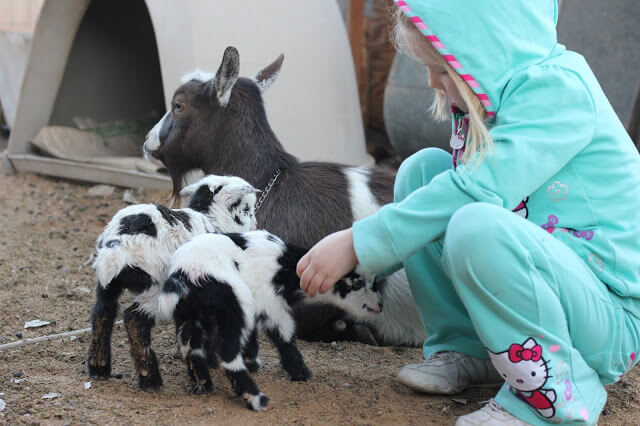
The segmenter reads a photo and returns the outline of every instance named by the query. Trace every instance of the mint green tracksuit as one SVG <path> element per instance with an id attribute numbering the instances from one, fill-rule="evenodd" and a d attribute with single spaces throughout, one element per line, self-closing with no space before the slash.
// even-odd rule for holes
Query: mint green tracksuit
<path id="1" fill-rule="evenodd" d="M 453 169 L 451 154 L 432 148 L 420 151 L 403 163 L 396 179 L 395 202 L 382 208 L 378 213 L 353 224 L 354 244 L 360 264 L 369 272 L 380 273 L 404 265 L 429 338 L 424 345 L 425 358 L 445 349 L 490 359 L 506 381 L 496 399 L 509 412 L 528 423 L 563 422 L 596 423 L 607 398 L 603 385 L 615 382 L 636 363 L 640 342 L 640 157 L 583 57 L 564 48 L 556 41 L 557 0 L 409 0 L 396 2 L 481 99 L 489 117 L 488 126 L 496 148 L 479 164 L 459 164 Z"/>

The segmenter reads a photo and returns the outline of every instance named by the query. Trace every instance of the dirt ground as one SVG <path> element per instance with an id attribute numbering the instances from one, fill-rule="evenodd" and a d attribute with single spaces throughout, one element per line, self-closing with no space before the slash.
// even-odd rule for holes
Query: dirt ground
<path id="1" fill-rule="evenodd" d="M 308 383 L 291 383 L 280 369 L 274 347 L 261 338 L 261 357 L 265 366 L 254 377 L 263 392 L 271 398 L 270 409 L 262 414 L 246 410 L 219 371 L 213 373 L 216 390 L 212 395 L 198 396 L 188 394 L 188 380 L 182 360 L 174 358 L 175 346 L 173 327 L 168 323 L 155 328 L 153 340 L 161 365 L 164 387 L 160 393 L 149 394 L 138 390 L 123 326 L 117 327 L 113 337 L 113 371 L 118 377 L 103 382 L 87 378 L 85 363 L 89 335 L 0 351 L 0 398 L 6 402 L 6 408 L 0 412 L 0 424 L 338 424 L 453 424 L 457 416 L 476 410 L 495 393 L 495 389 L 470 390 L 454 397 L 426 396 L 411 392 L 394 381 L 395 372 L 403 365 L 421 360 L 421 348 L 374 347 L 351 343 L 328 344 L 300 342 L 299 346 L 314 376 Z M 94 273 L 85 261 L 93 250 L 95 239 L 111 216 L 124 205 L 122 188 L 105 197 L 91 197 L 88 192 L 90 185 L 30 174 L 10 174 L 4 164 L 0 172 L 0 344 L 28 338 L 89 327 L 89 314 L 93 301 Z M 640 415 L 639 369 L 635 369 L 621 382 L 609 388 L 609 402 L 599 425 L 638 424 Z M 49 326 L 24 330 L 24 322 L 35 319 L 53 321 Z M 163 195 L 156 191 L 136 195 L 140 201 L 156 201 Z M 41 399 L 49 391 L 61 394 L 53 399 Z M 89 390 L 83 386 L 86 381 L 92 381 Z"/>

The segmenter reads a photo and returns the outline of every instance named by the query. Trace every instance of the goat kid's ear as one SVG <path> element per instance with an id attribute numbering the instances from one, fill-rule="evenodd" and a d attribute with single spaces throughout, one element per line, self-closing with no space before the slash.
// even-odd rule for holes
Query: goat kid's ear
<path id="1" fill-rule="evenodd" d="M 253 194 L 260 192 L 259 190 L 255 188 L 251 185 L 247 183 L 245 184 L 232 184 L 225 186 L 225 190 L 230 194 L 240 194 L 244 195 L 246 194 L 255 193 Z"/>
<path id="2" fill-rule="evenodd" d="M 208 83 L 209 93 L 210 97 L 216 97 L 221 107 L 228 105 L 232 89 L 238 78 L 239 72 L 239 53 L 235 47 L 229 46 L 225 50 L 221 64 L 214 78 Z"/>
<path id="3" fill-rule="evenodd" d="M 192 196 L 200 186 L 198 183 L 194 183 L 185 187 L 179 192 L 179 196 L 184 198 Z"/>
<path id="4" fill-rule="evenodd" d="M 252 79 L 258 86 L 261 93 L 264 93 L 273 83 L 277 78 L 281 69 L 284 58 L 284 54 L 280 54 L 276 60 L 265 68 L 256 74 Z"/>

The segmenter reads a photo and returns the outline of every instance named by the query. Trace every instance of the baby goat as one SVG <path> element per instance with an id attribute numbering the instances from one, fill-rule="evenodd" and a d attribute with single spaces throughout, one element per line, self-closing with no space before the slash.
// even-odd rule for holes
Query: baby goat
<path id="1" fill-rule="evenodd" d="M 200 234 L 212 232 L 245 232 L 256 228 L 255 213 L 256 190 L 242 178 L 210 175 L 183 189 L 179 195 L 189 197 L 188 208 L 170 209 L 160 205 L 146 204 L 129 206 L 117 212 L 97 241 L 97 254 L 94 266 L 97 276 L 96 303 L 91 313 L 92 338 L 87 361 L 89 376 L 108 378 L 111 370 L 110 338 L 120 296 L 123 290 L 127 289 L 136 295 L 134 302 L 124 313 L 124 321 L 136 370 L 139 376 L 139 387 L 145 390 L 156 390 L 162 383 L 155 354 L 151 346 L 151 329 L 155 324 L 158 311 L 158 296 L 166 279 L 171 254 L 188 239 Z"/>
<path id="2" fill-rule="evenodd" d="M 307 380 L 311 375 L 295 343 L 295 323 L 292 312 L 294 306 L 302 304 L 329 304 L 340 308 L 359 318 L 368 318 L 382 311 L 382 300 L 373 280 L 367 280 L 353 272 L 338 282 L 331 291 L 309 298 L 299 289 L 299 279 L 296 274 L 296 263 L 307 251 L 285 243 L 277 237 L 265 231 L 256 231 L 242 234 L 208 234 L 199 236 L 181 246 L 171 257 L 169 276 L 159 298 L 160 311 L 166 318 L 173 317 L 176 325 L 177 339 L 190 376 L 195 383 L 193 390 L 197 393 L 212 391 L 212 384 L 208 369 L 209 359 L 218 355 L 222 366 L 236 393 L 244 397 L 249 408 L 259 412 L 266 408 L 268 400 L 260 391 L 247 372 L 254 372 L 261 366 L 258 357 L 257 326 L 264 330 L 279 351 L 282 366 L 294 382 Z"/>

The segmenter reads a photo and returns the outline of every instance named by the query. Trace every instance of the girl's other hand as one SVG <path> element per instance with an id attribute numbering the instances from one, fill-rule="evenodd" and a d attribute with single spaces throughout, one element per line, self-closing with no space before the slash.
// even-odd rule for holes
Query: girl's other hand
<path id="1" fill-rule="evenodd" d="M 303 291 L 307 293 L 310 297 L 314 297 L 318 293 L 324 293 L 330 289 L 337 281 L 347 274 L 355 267 L 358 262 L 353 245 L 353 240 L 352 229 L 350 228 L 345 230 L 333 233 L 325 237 L 312 247 L 310 251 L 301 258 L 297 265 L 296 271 L 300 281 L 300 286 Z"/>

